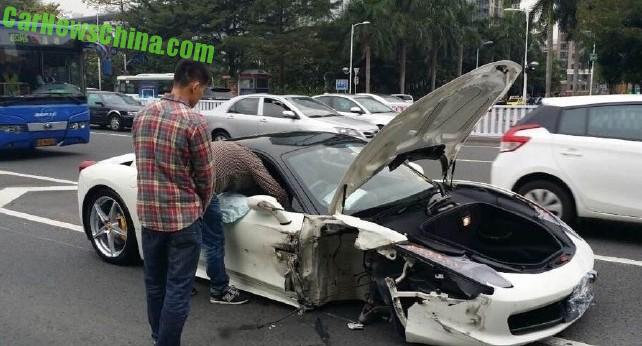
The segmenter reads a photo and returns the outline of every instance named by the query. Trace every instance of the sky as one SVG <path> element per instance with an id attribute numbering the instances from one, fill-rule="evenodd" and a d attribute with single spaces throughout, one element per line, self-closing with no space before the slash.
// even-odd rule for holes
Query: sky
<path id="1" fill-rule="evenodd" d="M 57 3 L 62 10 L 65 15 L 69 17 L 75 17 L 93 15 L 97 12 L 95 8 L 91 8 L 80 0 L 66 0 L 50 1 L 46 0 L 43 2 L 52 3 Z"/>

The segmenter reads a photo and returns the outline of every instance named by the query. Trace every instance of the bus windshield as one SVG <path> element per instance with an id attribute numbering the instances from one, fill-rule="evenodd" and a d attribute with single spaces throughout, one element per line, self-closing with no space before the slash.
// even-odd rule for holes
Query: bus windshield
<path id="1" fill-rule="evenodd" d="M 67 38 L 31 32 L 24 32 L 13 29 L 0 28 L 0 98 L 7 98 L 31 96 L 43 97 L 76 96 L 83 96 L 85 88 L 83 76 L 82 59 L 82 48 L 79 42 Z"/>

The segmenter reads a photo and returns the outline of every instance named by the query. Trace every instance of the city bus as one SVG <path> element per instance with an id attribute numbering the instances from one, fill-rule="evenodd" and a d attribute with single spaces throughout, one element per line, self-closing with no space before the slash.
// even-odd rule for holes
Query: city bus
<path id="1" fill-rule="evenodd" d="M 0 149 L 14 149 L 23 148 L 28 149 L 47 146 L 63 146 L 82 143 L 88 143 L 90 138 L 89 113 L 85 92 L 84 49 L 94 45 L 64 37 L 33 32 L 26 32 L 0 26 Z"/>
<path id="2" fill-rule="evenodd" d="M 171 91 L 174 75 L 173 73 L 146 73 L 144 74 L 117 76 L 117 83 L 115 91 L 123 93 L 138 99 L 157 98 Z"/>

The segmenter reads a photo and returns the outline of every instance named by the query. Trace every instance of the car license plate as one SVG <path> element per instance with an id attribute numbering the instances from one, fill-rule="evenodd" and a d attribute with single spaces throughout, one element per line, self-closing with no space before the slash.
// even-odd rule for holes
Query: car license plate
<path id="1" fill-rule="evenodd" d="M 36 146 L 40 147 L 43 146 L 52 146 L 57 144 L 57 140 L 53 138 L 48 138 L 44 139 L 38 139 L 36 142 Z"/>

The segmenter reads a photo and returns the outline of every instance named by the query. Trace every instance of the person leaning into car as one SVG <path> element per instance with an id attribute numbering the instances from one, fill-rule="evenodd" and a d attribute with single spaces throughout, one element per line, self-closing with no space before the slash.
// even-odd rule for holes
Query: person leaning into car
<path id="1" fill-rule="evenodd" d="M 231 192 L 240 193 L 245 195 L 264 194 L 275 196 L 281 205 L 285 206 L 288 198 L 287 193 L 271 175 L 257 156 L 247 148 L 236 143 L 228 141 L 216 141 L 211 144 L 214 159 L 216 163 L 216 193 Z M 220 304 L 241 304 L 248 301 L 247 295 L 241 292 L 233 286 L 229 285 L 229 278 L 225 270 L 224 257 L 224 231 L 221 212 L 218 199 L 214 197 L 204 214 L 203 245 L 207 260 L 207 273 L 210 280 L 209 294 L 211 303 Z"/>
<path id="2" fill-rule="evenodd" d="M 155 344 L 159 346 L 173 346 L 180 345 L 182 331 L 190 309 L 190 298 L 202 244 L 203 214 L 214 192 L 214 162 L 210 145 L 211 140 L 204 117 L 192 110 L 201 98 L 209 81 L 209 72 L 204 64 L 183 59 L 176 66 L 172 90 L 158 101 L 142 109 L 133 121 L 132 134 L 136 159 L 137 175 L 137 210 L 142 228 L 142 244 L 144 259 L 144 278 L 146 290 L 148 318 Z"/>

